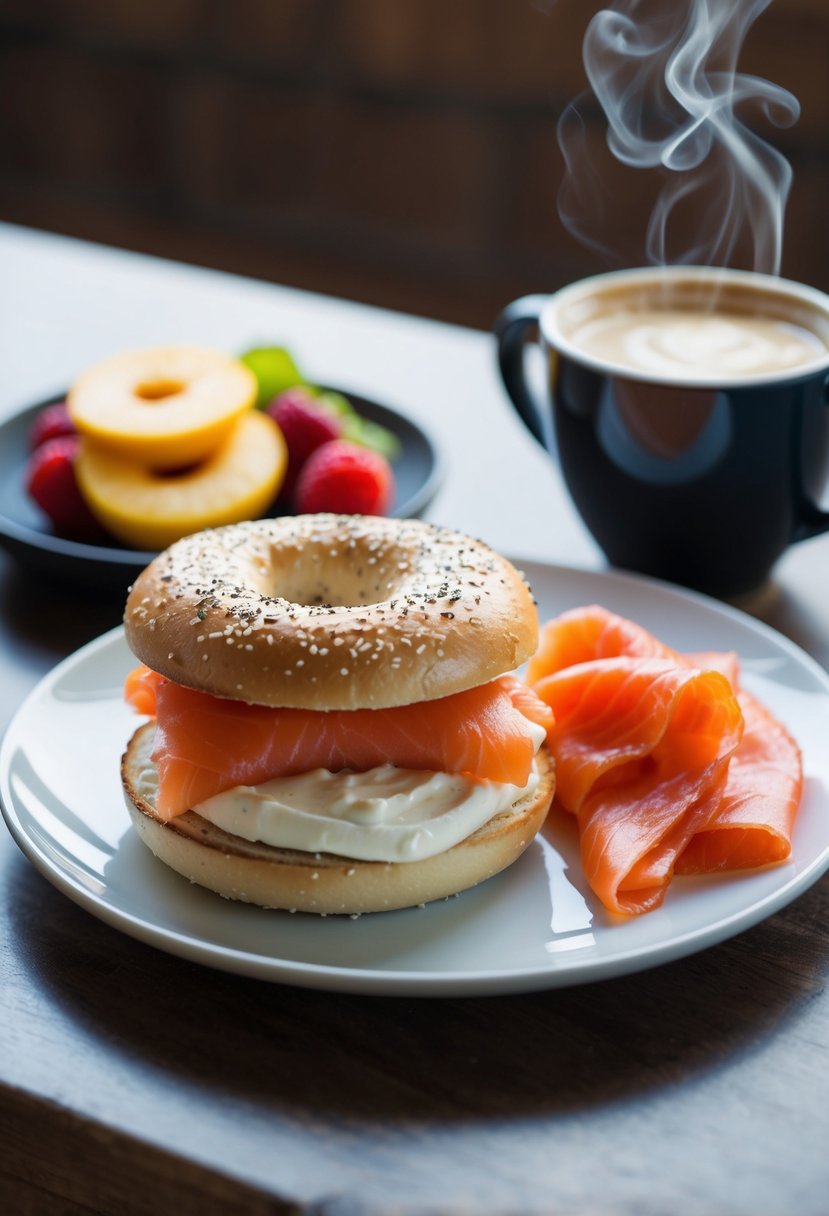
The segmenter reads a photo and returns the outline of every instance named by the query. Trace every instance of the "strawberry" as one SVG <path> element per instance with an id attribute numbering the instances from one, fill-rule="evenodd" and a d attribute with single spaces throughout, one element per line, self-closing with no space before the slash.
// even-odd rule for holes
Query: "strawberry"
<path id="1" fill-rule="evenodd" d="M 70 417 L 66 403 L 62 401 L 47 405 L 38 412 L 29 434 L 29 442 L 30 450 L 34 450 L 47 441 L 53 438 L 76 434 L 76 429 Z"/>
<path id="2" fill-rule="evenodd" d="M 381 515 L 387 514 L 393 501 L 395 486 L 391 466 L 384 456 L 345 440 L 336 439 L 328 442 L 316 449 L 306 461 L 299 476 L 294 497 L 295 509 L 300 513 L 332 512 L 336 513 Z"/>
<path id="3" fill-rule="evenodd" d="M 30 496 L 51 520 L 57 534 L 68 538 L 98 540 L 104 533 L 82 496 L 75 476 L 74 463 L 80 440 L 76 435 L 59 435 L 47 439 L 38 446 L 30 458 L 26 470 L 26 489 Z"/>
<path id="4" fill-rule="evenodd" d="M 339 437 L 343 426 L 339 419 L 315 401 L 310 392 L 298 385 L 281 393 L 267 406 L 266 411 L 276 422 L 283 434 L 288 451 L 288 463 L 279 498 L 286 500 L 291 498 L 300 472 L 308 457 L 321 445 Z"/>

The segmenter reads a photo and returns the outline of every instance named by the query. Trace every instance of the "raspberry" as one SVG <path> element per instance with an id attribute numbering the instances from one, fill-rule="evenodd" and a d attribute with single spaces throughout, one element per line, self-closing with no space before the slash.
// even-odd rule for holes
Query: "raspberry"
<path id="1" fill-rule="evenodd" d="M 46 406 L 38 412 L 29 434 L 29 442 L 30 450 L 34 450 L 47 441 L 53 438 L 76 434 L 76 429 L 70 417 L 66 403 L 61 401 Z"/>
<path id="2" fill-rule="evenodd" d="M 381 454 L 358 446 L 346 440 L 332 440 L 318 448 L 307 460 L 300 474 L 295 493 L 295 508 L 300 513 L 332 512 L 336 513 L 386 515 L 391 506 L 395 489 L 393 473 L 389 462 Z"/>
<path id="3" fill-rule="evenodd" d="M 283 392 L 271 402 L 266 411 L 276 422 L 283 434 L 288 451 L 288 462 L 280 493 L 280 499 L 289 499 L 292 495 L 300 472 L 310 454 L 323 444 L 339 437 L 342 429 L 340 420 L 316 403 L 312 395 L 300 386 Z"/>
<path id="4" fill-rule="evenodd" d="M 76 435 L 64 435 L 46 440 L 39 445 L 30 458 L 26 470 L 26 489 L 30 496 L 51 520 L 58 535 L 78 539 L 101 539 L 103 532 L 82 496 L 75 476 L 74 463 L 80 440 Z"/>

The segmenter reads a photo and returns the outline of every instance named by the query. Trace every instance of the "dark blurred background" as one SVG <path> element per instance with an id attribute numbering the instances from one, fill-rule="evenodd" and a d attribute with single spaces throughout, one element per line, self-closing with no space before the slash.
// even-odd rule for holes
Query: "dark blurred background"
<path id="1" fill-rule="evenodd" d="M 584 27 L 601 4 L 585 0 L 112 0 L 0 0 L 0 219 L 484 328 L 507 300 L 528 291 L 547 289 L 606 265 L 563 231 L 555 205 L 563 165 L 554 133 L 559 112 L 585 85 L 580 49 Z M 749 32 L 739 67 L 789 88 L 802 102 L 801 119 L 791 130 L 764 134 L 787 156 L 794 170 L 782 270 L 787 275 L 829 290 L 829 0 L 776 0 Z M 642 260 L 633 235 L 650 205 L 646 186 L 626 183 L 614 198 L 614 220 L 630 263 Z M 596 113 L 594 139 L 603 139 Z"/>

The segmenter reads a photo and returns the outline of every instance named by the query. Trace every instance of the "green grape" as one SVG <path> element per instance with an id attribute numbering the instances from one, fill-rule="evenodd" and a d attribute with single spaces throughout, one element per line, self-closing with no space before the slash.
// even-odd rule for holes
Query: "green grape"
<path id="1" fill-rule="evenodd" d="M 240 356 L 240 360 L 252 371 L 258 382 L 258 390 L 256 407 L 262 409 L 284 390 L 298 385 L 307 386 L 307 382 L 288 351 L 279 347 L 263 347 L 249 350 Z"/>

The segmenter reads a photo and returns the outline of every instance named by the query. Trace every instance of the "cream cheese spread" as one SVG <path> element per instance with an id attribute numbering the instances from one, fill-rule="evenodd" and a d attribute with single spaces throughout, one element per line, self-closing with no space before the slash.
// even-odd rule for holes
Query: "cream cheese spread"
<path id="1" fill-rule="evenodd" d="M 384 765 L 366 772 L 316 770 L 294 776 L 276 778 L 256 786 L 238 786 L 197 804 L 193 809 L 214 825 L 238 837 L 283 848 L 331 853 L 359 860 L 399 862 L 418 861 L 448 850 L 521 798 L 534 792 L 540 780 L 534 764 L 529 783 L 523 787 L 470 778 L 463 775 L 405 769 Z M 539 748 L 546 732 L 537 728 Z"/>

